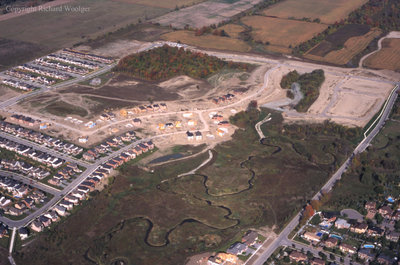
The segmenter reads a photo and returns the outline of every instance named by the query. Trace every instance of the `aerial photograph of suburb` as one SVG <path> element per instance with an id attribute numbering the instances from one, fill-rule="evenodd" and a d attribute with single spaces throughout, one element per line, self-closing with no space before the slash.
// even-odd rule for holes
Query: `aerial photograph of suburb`
<path id="1" fill-rule="evenodd" d="M 0 265 L 365 265 L 400 265 L 400 0 L 0 0 Z"/>

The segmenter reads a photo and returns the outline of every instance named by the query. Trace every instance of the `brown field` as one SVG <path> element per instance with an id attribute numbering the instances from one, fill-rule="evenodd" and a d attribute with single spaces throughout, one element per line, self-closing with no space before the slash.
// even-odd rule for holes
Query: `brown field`
<path id="1" fill-rule="evenodd" d="M 113 0 L 116 2 L 120 2 L 134 4 L 139 4 L 149 6 L 164 8 L 173 8 L 178 7 L 189 6 L 200 3 L 206 1 L 204 0 L 167 0 L 159 1 L 139 0 Z"/>
<path id="2" fill-rule="evenodd" d="M 270 8 L 266 9 L 263 13 L 268 16 L 273 16 L 281 18 L 294 18 L 298 19 L 307 18 L 314 19 L 318 18 L 324 23 L 332 24 L 337 21 L 346 18 L 350 12 L 367 2 L 367 0 L 354 0 L 350 1 L 346 0 L 334 0 L 336 1 L 328 0 L 286 0 L 274 5 Z"/>
<path id="3" fill-rule="evenodd" d="M 272 45 L 287 47 L 291 46 L 295 46 L 311 38 L 324 30 L 328 27 L 322 24 L 312 23 L 301 21 L 283 19 L 266 17 L 260 16 L 250 16 L 242 18 L 242 22 L 249 26 L 253 27 L 252 35 L 255 41 L 260 41 L 264 43 L 268 42 Z"/>
<path id="4" fill-rule="evenodd" d="M 215 49 L 246 52 L 251 50 L 250 46 L 243 41 L 236 39 L 211 35 L 195 36 L 193 31 L 187 31 L 181 30 L 183 31 L 177 31 L 168 33 L 160 37 L 165 40 L 177 42 L 179 41 L 186 44 L 208 49 Z"/>
<path id="5" fill-rule="evenodd" d="M 253 7 L 257 3 L 262 2 L 259 0 L 211 0 L 204 2 L 197 5 L 171 12 L 160 17 L 157 17 L 151 21 L 159 23 L 162 25 L 167 26 L 171 25 L 176 28 L 183 29 L 187 25 L 192 28 L 199 28 L 213 24 L 217 24 L 228 19 L 237 14 Z"/>
<path id="6" fill-rule="evenodd" d="M 245 30 L 246 29 L 242 26 L 235 24 L 228 24 L 218 28 L 221 30 L 223 30 L 230 36 L 228 37 L 235 38 L 239 38 L 239 34 Z"/>
<path id="7" fill-rule="evenodd" d="M 378 37 L 382 32 L 378 29 L 374 28 L 366 34 L 362 36 L 354 37 L 349 38 L 344 44 L 343 48 L 339 50 L 335 50 L 330 52 L 326 55 L 322 57 L 323 56 L 311 55 L 312 50 L 318 47 L 321 43 L 316 46 L 306 53 L 304 57 L 313 60 L 321 61 L 341 65 L 343 65 L 347 63 L 356 55 L 363 51 L 374 38 Z"/>
<path id="8" fill-rule="evenodd" d="M 400 39 L 385 39 L 382 43 L 382 49 L 378 52 L 368 57 L 364 63 L 367 67 L 379 69 L 388 69 L 396 71 L 400 71 Z"/>

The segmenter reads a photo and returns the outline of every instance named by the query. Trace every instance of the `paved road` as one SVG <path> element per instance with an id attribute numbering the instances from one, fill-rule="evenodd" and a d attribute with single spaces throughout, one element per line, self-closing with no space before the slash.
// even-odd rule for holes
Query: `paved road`
<path id="1" fill-rule="evenodd" d="M 312 199 L 319 199 L 321 195 L 321 191 L 328 191 L 332 189 L 337 180 L 339 180 L 348 167 L 350 166 L 351 160 L 354 155 L 364 151 L 368 147 L 372 140 L 378 133 L 383 126 L 385 122 L 388 118 L 396 100 L 398 96 L 397 92 L 399 89 L 398 85 L 396 85 L 389 97 L 387 101 L 386 107 L 384 108 L 377 124 L 372 130 L 360 143 L 355 149 L 351 157 L 346 160 L 342 166 L 338 169 L 320 190 Z M 253 265 L 262 265 L 272 254 L 278 247 L 283 245 L 288 242 L 288 236 L 290 233 L 299 223 L 301 212 L 299 212 L 282 231 L 279 235 L 273 242 L 269 242 L 265 248 L 261 248 L 262 253 L 256 253 L 254 258 L 250 259 L 246 264 Z"/>
<path id="2" fill-rule="evenodd" d="M 258 122 L 255 126 L 255 128 L 260 138 L 260 141 L 265 138 L 265 136 L 262 131 L 261 129 L 261 125 L 271 120 L 271 114 L 269 113 L 262 121 Z"/>

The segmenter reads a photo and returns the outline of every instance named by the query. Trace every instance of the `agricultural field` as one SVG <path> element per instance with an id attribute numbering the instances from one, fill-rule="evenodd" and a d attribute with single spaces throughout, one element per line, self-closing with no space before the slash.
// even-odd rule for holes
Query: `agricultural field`
<path id="1" fill-rule="evenodd" d="M 204 0 L 171 0 L 159 1 L 139 0 L 114 0 L 117 2 L 127 3 L 132 4 L 136 4 L 150 6 L 156 7 L 163 8 L 173 9 L 177 7 L 180 8 L 197 4 L 206 1 Z"/>
<path id="2" fill-rule="evenodd" d="M 321 42 L 307 52 L 304 57 L 309 59 L 341 65 L 348 63 L 353 57 L 363 51 L 368 46 L 370 42 L 381 35 L 381 30 L 377 28 L 369 29 L 369 26 L 365 25 L 348 24 L 338 30 L 334 33 L 329 35 L 326 39 Z"/>
<path id="3" fill-rule="evenodd" d="M 96 1 L 88 0 L 78 0 L 68 4 L 71 7 L 78 7 L 89 8 L 84 12 L 69 12 L 64 10 L 59 12 L 37 12 L 28 14 L 8 20 L 0 21 L 0 29 L 1 43 L 12 43 L 13 47 L 0 45 L 0 54 L 1 70 L 13 65 L 33 59 L 61 48 L 70 46 L 78 42 L 83 42 L 89 39 L 118 29 L 132 23 L 137 23 L 139 19 L 143 20 L 150 19 L 169 12 L 171 9 L 143 5 L 131 3 L 118 2 L 110 0 L 100 0 Z M 10 56 L 9 49 L 14 54 L 18 54 L 18 56 Z"/>
<path id="4" fill-rule="evenodd" d="M 354 0 L 350 1 L 346 0 L 337 0 L 333 1 L 329 0 L 286 0 L 272 6 L 264 11 L 263 14 L 267 16 L 283 18 L 285 19 L 292 18 L 298 19 L 309 18 L 310 20 L 319 19 L 322 23 L 331 24 L 346 18 L 351 12 L 369 1 L 367 0 Z"/>
<path id="5" fill-rule="evenodd" d="M 252 28 L 251 34 L 254 40 L 274 46 L 293 47 L 311 38 L 324 30 L 328 26 L 321 24 L 307 22 L 275 18 L 260 16 L 246 16 L 241 21 L 246 25 Z"/>
<path id="6" fill-rule="evenodd" d="M 400 39 L 384 39 L 382 42 L 382 49 L 376 53 L 371 55 L 365 60 L 364 65 L 370 68 L 379 69 L 388 69 L 396 71 L 400 71 Z"/>
<path id="7" fill-rule="evenodd" d="M 177 174 L 189 171 L 198 165 L 208 157 L 207 152 L 179 163 L 173 162 L 160 166 L 152 167 L 154 172 L 145 171 L 141 168 L 150 166 L 130 163 L 121 168 L 118 176 L 110 181 L 108 187 L 88 201 L 67 219 L 61 222 L 53 229 L 39 235 L 37 239 L 23 249 L 17 249 L 15 256 L 17 264 L 42 264 L 44 257 L 49 264 L 84 264 L 92 261 L 101 264 L 112 264 L 117 261 L 123 261 L 127 264 L 161 264 L 170 265 L 183 264 L 188 256 L 201 252 L 215 250 L 226 246 L 251 227 L 275 226 L 277 230 L 305 203 L 344 159 L 346 155 L 353 147 L 352 141 L 359 136 L 356 129 L 348 129 L 332 124 L 284 125 L 280 113 L 272 113 L 273 120 L 262 128 L 267 138 L 261 145 L 254 127 L 255 123 L 267 115 L 267 110 L 260 112 L 253 109 L 247 112 L 238 113 L 231 121 L 245 129 L 236 131 L 232 140 L 219 145 L 213 150 L 214 158 L 196 174 L 176 179 Z M 322 136 L 321 131 L 329 132 Z M 228 175 L 225 168 L 231 169 Z"/>
<path id="8" fill-rule="evenodd" d="M 246 30 L 243 26 L 235 24 L 226 24 L 226 25 L 219 27 L 218 30 L 224 30 L 227 34 L 229 37 L 237 39 L 238 38 L 240 33 Z"/>
<path id="9" fill-rule="evenodd" d="M 235 15 L 241 12 L 251 8 L 256 4 L 262 1 L 259 0 L 210 0 L 194 6 L 178 10 L 152 20 L 152 21 L 160 24 L 166 26 L 170 25 L 175 28 L 182 29 L 187 26 L 191 28 L 199 28 L 213 24 L 217 25 L 219 23 L 226 20 Z"/>
<path id="10" fill-rule="evenodd" d="M 251 46 L 242 40 L 226 37 L 211 35 L 195 36 L 195 33 L 193 31 L 179 30 L 181 31 L 176 31 L 165 34 L 160 37 L 164 40 L 172 41 L 177 42 L 179 41 L 186 44 L 200 47 L 208 49 L 217 49 L 222 50 L 235 51 L 246 52 L 251 50 Z"/>

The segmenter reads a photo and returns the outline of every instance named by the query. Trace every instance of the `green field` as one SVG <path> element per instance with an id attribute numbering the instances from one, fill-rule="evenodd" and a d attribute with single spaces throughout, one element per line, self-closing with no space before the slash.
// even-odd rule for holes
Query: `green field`
<path id="1" fill-rule="evenodd" d="M 254 110 L 244 113 L 238 113 L 231 121 L 246 130 L 236 130 L 232 140 L 219 145 L 214 150 L 214 159 L 197 174 L 176 179 L 177 174 L 193 169 L 208 157 L 208 153 L 204 153 L 196 157 L 155 167 L 153 173 L 145 171 L 136 166 L 133 162 L 122 167 L 119 175 L 112 180 L 107 188 L 88 201 L 70 217 L 50 231 L 43 233 L 26 248 L 17 250 L 15 257 L 17 264 L 42 264 L 44 258 L 50 264 L 88 264 L 89 260 L 101 264 L 110 264 L 118 259 L 129 264 L 161 264 L 170 265 L 183 264 L 187 257 L 199 252 L 219 249 L 230 244 L 237 236 L 252 227 L 277 225 L 278 229 L 298 211 L 345 158 L 354 146 L 351 142 L 358 136 L 359 130 L 345 128 L 331 123 L 307 125 L 284 125 L 280 114 L 274 112 L 272 121 L 262 127 L 267 138 L 261 145 L 253 125 L 259 120 L 263 119 L 268 111 L 259 112 Z"/>

